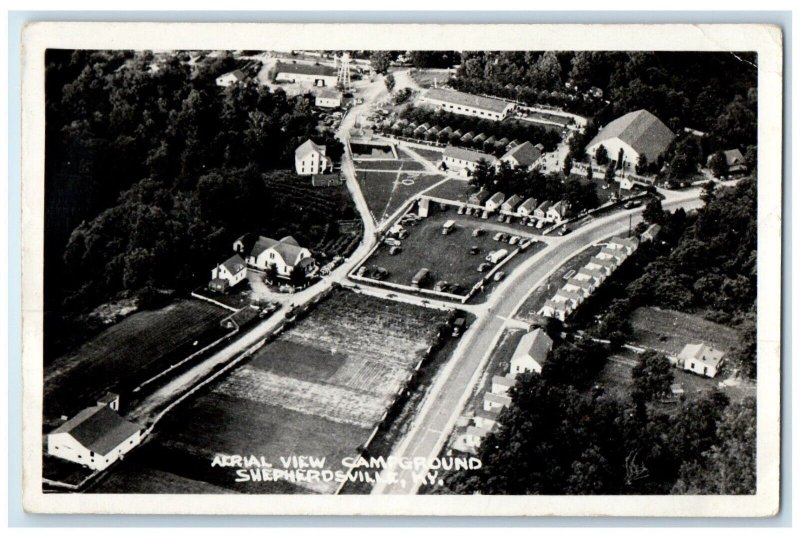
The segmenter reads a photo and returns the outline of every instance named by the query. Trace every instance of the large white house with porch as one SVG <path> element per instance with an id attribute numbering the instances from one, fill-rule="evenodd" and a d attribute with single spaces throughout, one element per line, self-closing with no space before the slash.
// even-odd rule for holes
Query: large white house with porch
<path id="1" fill-rule="evenodd" d="M 276 268 L 278 277 L 288 279 L 295 267 L 301 268 L 307 276 L 312 276 L 317 267 L 313 257 L 308 249 L 299 245 L 297 241 L 290 235 L 278 240 L 261 236 L 256 237 L 245 235 L 236 240 L 233 247 L 235 252 L 245 257 L 247 265 L 257 269 L 266 270 L 270 265 Z"/>

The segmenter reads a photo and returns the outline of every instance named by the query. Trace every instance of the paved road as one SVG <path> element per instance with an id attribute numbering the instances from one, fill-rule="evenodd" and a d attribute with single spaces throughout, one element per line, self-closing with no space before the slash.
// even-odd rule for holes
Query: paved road
<path id="1" fill-rule="evenodd" d="M 627 230 L 630 217 L 634 226 L 640 221 L 642 207 L 598 219 L 539 252 L 515 271 L 492 295 L 490 302 L 483 306 L 484 312 L 467 332 L 429 391 L 409 431 L 397 445 L 391 456 L 407 458 L 414 457 L 435 458 L 441 450 L 471 394 L 491 353 L 505 328 L 530 293 L 544 283 L 548 277 L 569 259 L 586 246 Z M 386 469 L 398 473 L 399 481 L 394 484 L 378 484 L 372 494 L 415 494 L 420 485 L 411 479 L 410 473 L 394 466 Z M 687 192 L 667 194 L 667 198 L 662 204 L 665 209 L 700 207 L 699 189 Z"/>

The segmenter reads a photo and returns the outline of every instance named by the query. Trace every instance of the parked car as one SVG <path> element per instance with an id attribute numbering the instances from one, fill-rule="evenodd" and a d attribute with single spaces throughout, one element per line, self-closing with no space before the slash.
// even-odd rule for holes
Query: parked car
<path id="1" fill-rule="evenodd" d="M 408 237 L 409 233 L 406 229 L 402 229 L 398 234 L 398 239 L 404 239 Z"/>
<path id="2" fill-rule="evenodd" d="M 399 254 L 402 250 L 402 248 L 398 246 L 391 246 L 389 250 L 389 254 L 393 256 Z"/>
<path id="3" fill-rule="evenodd" d="M 465 209 L 463 206 L 459 206 L 458 211 L 457 209 L 457 213 L 458 215 L 462 215 L 465 213 Z"/>
<path id="4" fill-rule="evenodd" d="M 478 237 L 482 235 L 483 231 L 481 228 L 477 228 L 473 230 L 472 235 L 474 237 Z"/>
<path id="5" fill-rule="evenodd" d="M 508 242 L 510 238 L 510 235 L 506 233 L 501 233 L 501 234 L 500 240 L 503 242 Z"/>
<path id="6" fill-rule="evenodd" d="M 540 220 L 538 221 L 537 222 L 535 228 L 538 229 L 542 229 L 544 226 L 544 221 Z"/>
<path id="7" fill-rule="evenodd" d="M 486 272 L 491 266 L 491 264 L 484 262 L 485 263 L 481 263 L 478 267 L 478 272 Z"/>
<path id="8" fill-rule="evenodd" d="M 571 230 L 568 226 L 564 225 L 559 231 L 559 235 L 562 236 L 569 234 L 571 231 Z"/>
<path id="9" fill-rule="evenodd" d="M 519 247 L 524 250 L 525 249 L 531 244 L 531 240 L 529 239 L 524 239 L 519 242 Z"/>
<path id="10" fill-rule="evenodd" d="M 481 217 L 483 220 L 488 219 L 489 215 L 488 211 L 484 211 Z"/>
<path id="11" fill-rule="evenodd" d="M 480 251 L 479 247 L 477 246 L 471 246 L 470 249 L 470 254 L 474 255 L 479 253 Z"/>
<path id="12" fill-rule="evenodd" d="M 461 317 L 457 317 L 453 323 L 452 332 L 452 337 L 459 337 L 466 329 L 466 323 L 465 318 Z"/>
<path id="13" fill-rule="evenodd" d="M 360 277 L 364 275 L 366 271 L 366 266 L 363 266 L 359 268 L 356 274 L 356 275 Z"/>
<path id="14" fill-rule="evenodd" d="M 494 235 L 493 239 L 496 241 L 501 241 L 502 239 L 503 234 L 502 232 L 498 232 Z"/>
<path id="15" fill-rule="evenodd" d="M 464 214 L 467 215 L 472 215 L 473 213 L 473 209 L 470 207 L 466 207 L 465 210 Z"/>
<path id="16" fill-rule="evenodd" d="M 501 223 L 504 222 L 504 215 L 500 214 L 497 218 L 497 221 Z"/>
<path id="17" fill-rule="evenodd" d="M 392 238 L 386 238 L 385 240 L 384 238 L 384 243 L 392 247 L 396 247 L 401 246 L 401 242 L 399 240 Z"/>
<path id="18" fill-rule="evenodd" d="M 499 271 L 494 275 L 493 279 L 496 283 L 497 282 L 501 280 L 505 277 L 505 273 L 503 271 Z"/>
<path id="19" fill-rule="evenodd" d="M 535 226 L 536 222 L 534 219 L 529 219 L 526 223 L 526 224 L 528 227 L 532 227 Z"/>
<path id="20" fill-rule="evenodd" d="M 512 236 L 509 240 L 509 244 L 511 245 L 515 245 L 519 242 L 521 238 L 518 236 Z"/>

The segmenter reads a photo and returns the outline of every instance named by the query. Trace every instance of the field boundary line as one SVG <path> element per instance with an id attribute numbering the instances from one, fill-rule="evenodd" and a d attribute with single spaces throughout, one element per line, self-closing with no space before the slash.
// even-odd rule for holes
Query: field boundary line
<path id="1" fill-rule="evenodd" d="M 215 300 L 192 291 L 191 296 L 197 299 L 205 301 L 235 313 L 240 310 Z"/>

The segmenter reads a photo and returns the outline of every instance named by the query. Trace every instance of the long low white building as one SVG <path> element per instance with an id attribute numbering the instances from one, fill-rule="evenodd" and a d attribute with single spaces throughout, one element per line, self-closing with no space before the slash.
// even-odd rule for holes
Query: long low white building
<path id="1" fill-rule="evenodd" d="M 499 99 L 474 95 L 458 91 L 440 88 L 434 88 L 429 90 L 422 95 L 420 102 L 453 113 L 500 121 L 506 118 L 515 108 L 515 104 Z"/>

